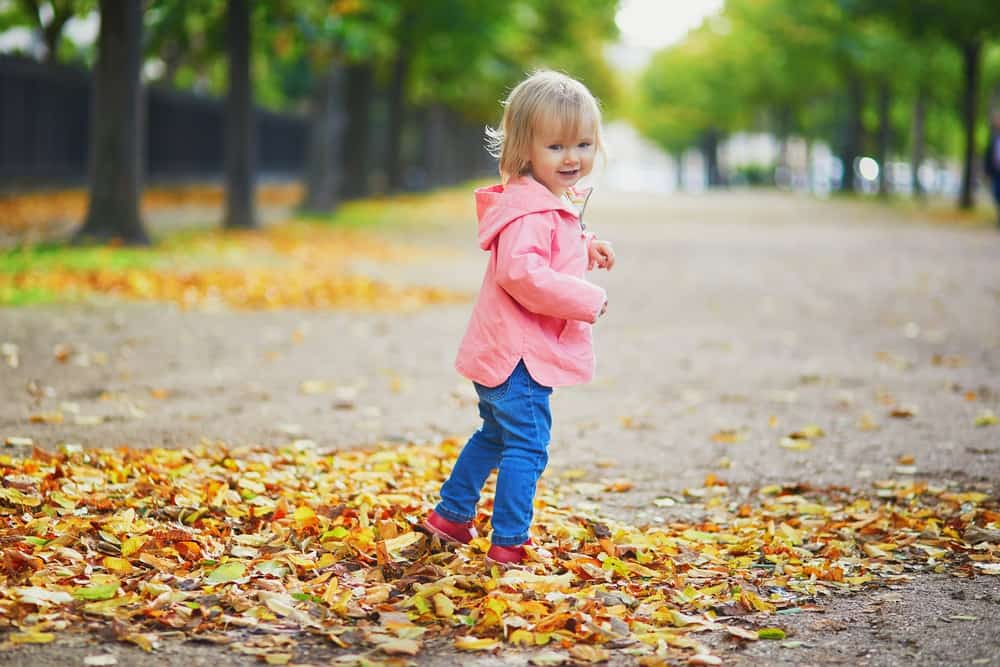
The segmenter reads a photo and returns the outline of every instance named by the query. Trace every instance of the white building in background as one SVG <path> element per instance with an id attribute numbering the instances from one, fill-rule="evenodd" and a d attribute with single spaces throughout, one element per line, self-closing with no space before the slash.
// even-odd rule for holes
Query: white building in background
<path id="1" fill-rule="evenodd" d="M 630 124 L 617 121 L 605 125 L 604 132 L 608 158 L 606 167 L 598 160 L 595 166 L 594 182 L 611 191 L 668 193 L 674 191 L 677 185 L 677 172 L 676 161 L 650 141 L 643 138 Z"/>
<path id="2" fill-rule="evenodd" d="M 779 165 L 782 146 L 775 136 L 764 133 L 735 133 L 719 144 L 719 166 L 730 186 L 740 187 L 750 184 L 741 176 L 749 168 L 756 169 L 779 188 L 827 196 L 839 186 L 843 174 L 841 162 L 826 143 L 808 141 L 800 137 L 790 138 L 786 149 L 786 165 Z M 598 160 L 589 181 L 609 191 L 628 192 L 671 193 L 678 191 L 697 193 L 707 190 L 706 164 L 700 149 L 690 148 L 676 158 L 641 136 L 635 128 L 623 121 L 615 121 L 604 127 L 608 158 L 606 167 Z M 926 192 L 953 197 L 959 185 L 957 165 L 927 160 L 918 173 Z M 854 167 L 858 192 L 876 193 L 878 174 L 882 167 L 870 156 L 860 156 Z M 910 194 L 910 164 L 892 161 L 887 167 L 892 192 Z"/>

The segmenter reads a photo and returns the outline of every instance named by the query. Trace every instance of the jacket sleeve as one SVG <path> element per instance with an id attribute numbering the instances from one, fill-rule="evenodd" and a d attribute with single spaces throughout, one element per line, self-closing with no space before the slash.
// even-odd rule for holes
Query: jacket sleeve
<path id="1" fill-rule="evenodd" d="M 497 262 L 496 279 L 500 287 L 522 306 L 533 313 L 562 319 L 595 322 L 607 296 L 603 289 L 580 278 L 553 270 L 551 263 L 553 223 L 551 217 L 544 214 L 529 214 L 511 223 L 500 233 L 497 244 Z"/>
<path id="2" fill-rule="evenodd" d="M 983 156 L 983 168 L 986 175 L 992 178 L 996 175 L 998 166 L 995 163 L 994 157 L 995 147 L 995 143 L 998 139 L 997 135 L 991 134 L 986 149 Z"/>

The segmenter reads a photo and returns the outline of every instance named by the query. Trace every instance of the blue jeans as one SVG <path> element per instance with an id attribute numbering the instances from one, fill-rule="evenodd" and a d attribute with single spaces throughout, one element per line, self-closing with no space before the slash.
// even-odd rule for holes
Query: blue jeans
<path id="1" fill-rule="evenodd" d="M 474 519 L 482 486 L 492 470 L 498 468 L 492 525 L 492 544 L 503 546 L 520 545 L 528 539 L 537 482 L 547 464 L 551 424 L 549 401 L 552 389 L 536 382 L 530 375 L 522 359 L 508 379 L 496 387 L 487 387 L 474 383 L 479 399 L 479 413 L 483 420 L 482 426 L 471 436 L 459 456 L 450 476 L 441 488 L 441 501 L 434 510 L 445 519 L 463 523 Z"/>

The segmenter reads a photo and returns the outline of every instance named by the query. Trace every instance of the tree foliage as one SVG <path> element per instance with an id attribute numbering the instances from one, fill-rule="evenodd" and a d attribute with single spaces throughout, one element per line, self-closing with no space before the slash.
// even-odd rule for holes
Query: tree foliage
<path id="1" fill-rule="evenodd" d="M 698 145 L 707 131 L 769 131 L 781 138 L 792 134 L 829 143 L 848 165 L 861 152 L 888 151 L 885 160 L 919 146 L 917 154 L 949 159 L 964 156 L 967 165 L 976 127 L 983 131 L 985 114 L 971 111 L 965 100 L 973 99 L 973 92 L 989 91 L 995 104 L 1000 102 L 1000 57 L 990 40 L 1000 36 L 1000 14 L 988 0 L 944 4 L 926 0 L 816 0 L 806 3 L 789 0 L 728 0 L 723 11 L 689 34 L 685 40 L 656 54 L 639 80 L 631 115 L 640 129 L 671 152 Z M 969 43 L 984 45 L 983 78 L 970 80 L 967 63 Z M 926 120 L 915 127 L 916 108 Z"/>

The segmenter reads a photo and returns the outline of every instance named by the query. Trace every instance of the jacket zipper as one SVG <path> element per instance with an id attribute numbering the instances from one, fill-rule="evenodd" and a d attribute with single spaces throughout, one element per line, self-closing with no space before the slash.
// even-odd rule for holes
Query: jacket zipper
<path id="1" fill-rule="evenodd" d="M 581 207 L 578 215 L 579 219 L 580 226 L 582 231 L 586 231 L 586 226 L 583 220 L 584 214 L 586 208 L 590 198 L 593 192 L 593 188 L 590 188 Z"/>

